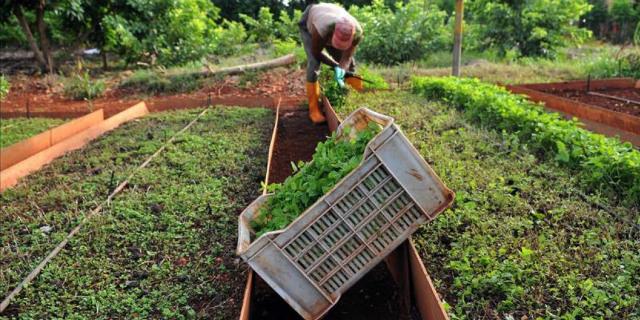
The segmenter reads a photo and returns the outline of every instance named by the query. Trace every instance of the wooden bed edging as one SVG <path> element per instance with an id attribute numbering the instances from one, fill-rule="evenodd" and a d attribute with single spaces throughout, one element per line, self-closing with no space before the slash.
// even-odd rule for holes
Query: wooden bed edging
<path id="1" fill-rule="evenodd" d="M 101 122 L 83 130 L 53 145 L 52 145 L 5 169 L 0 172 L 0 192 L 17 184 L 18 180 L 39 169 L 53 160 L 73 150 L 79 149 L 92 140 L 128 121 L 145 115 L 149 113 L 144 102 L 141 102 Z M 57 136 L 58 140 L 62 136 Z"/>
<path id="2" fill-rule="evenodd" d="M 626 131 L 637 135 L 640 134 L 640 118 L 631 115 L 584 103 L 547 93 L 521 86 L 507 86 L 507 89 L 514 93 L 527 95 L 531 101 L 544 103 L 547 108 L 558 111 L 582 119 L 604 124 L 614 128 Z"/>
<path id="3" fill-rule="evenodd" d="M 75 119 L 31 137 L 1 149 L 0 152 L 0 171 L 4 170 L 25 159 L 58 143 L 86 129 L 103 121 L 104 119 L 104 111 L 101 109 Z"/>

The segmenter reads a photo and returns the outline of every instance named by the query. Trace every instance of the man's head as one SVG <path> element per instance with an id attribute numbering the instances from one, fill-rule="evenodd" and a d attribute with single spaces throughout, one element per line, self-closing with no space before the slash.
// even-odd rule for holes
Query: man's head
<path id="1" fill-rule="evenodd" d="M 351 47 L 354 37 L 356 27 L 354 23 L 350 20 L 346 18 L 343 18 L 336 22 L 333 34 L 331 43 L 334 48 L 341 50 L 345 50 Z"/>

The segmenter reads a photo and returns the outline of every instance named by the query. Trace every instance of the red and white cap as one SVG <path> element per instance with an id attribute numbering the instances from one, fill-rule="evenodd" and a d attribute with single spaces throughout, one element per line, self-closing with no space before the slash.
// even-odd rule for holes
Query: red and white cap
<path id="1" fill-rule="evenodd" d="M 333 47 L 339 50 L 345 50 L 351 47 L 354 38 L 355 30 L 355 24 L 350 20 L 346 18 L 343 18 L 337 22 L 336 22 L 333 34 L 331 43 Z"/>

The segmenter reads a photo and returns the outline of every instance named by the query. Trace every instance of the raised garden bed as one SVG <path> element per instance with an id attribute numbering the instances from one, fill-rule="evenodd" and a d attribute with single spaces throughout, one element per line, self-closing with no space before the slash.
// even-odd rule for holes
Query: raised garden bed
<path id="1" fill-rule="evenodd" d="M 614 89 L 584 90 L 562 90 L 558 91 L 551 89 L 543 91 L 544 92 L 550 93 L 576 101 L 605 108 L 613 111 L 625 113 L 636 117 L 640 117 L 640 89 L 634 88 L 629 88 L 627 89 Z"/>
<path id="2" fill-rule="evenodd" d="M 576 81 L 557 83 L 533 84 L 506 86 L 510 91 L 528 96 L 532 101 L 541 102 L 547 108 L 553 111 L 563 113 L 567 118 L 576 117 L 584 124 L 587 129 L 610 136 L 618 136 L 623 140 L 630 142 L 640 147 L 640 89 L 634 79 L 623 78 L 615 79 Z"/>
<path id="3" fill-rule="evenodd" d="M 10 305 L 2 316 L 34 318 L 64 317 L 99 318 L 162 318 L 205 317 L 217 319 L 234 319 L 239 314 L 246 269 L 234 256 L 237 214 L 256 196 L 263 176 L 273 116 L 269 109 L 213 108 L 148 166 L 132 179 L 130 185 L 74 237 L 68 245 Z M 197 115 L 197 110 L 154 114 L 125 125 L 90 144 L 85 148 L 62 157 L 0 195 L 0 206 L 3 218 L 0 224 L 0 291 L 4 295 L 16 285 L 70 229 L 136 167 Z"/>
<path id="4" fill-rule="evenodd" d="M 640 263 L 637 221 L 638 207 L 624 205 L 598 193 L 590 194 L 581 182 L 582 178 L 569 168 L 558 166 L 552 155 L 548 157 L 543 153 L 533 152 L 516 135 L 493 131 L 477 124 L 475 118 L 450 106 L 406 93 L 376 93 L 350 96 L 345 107 L 336 111 L 343 116 L 363 105 L 401 120 L 404 132 L 447 185 L 456 191 L 456 201 L 452 208 L 421 229 L 413 238 L 438 291 L 447 303 L 449 313 L 457 318 L 499 318 L 594 317 L 628 319 L 639 317 L 640 293 L 636 281 Z"/>

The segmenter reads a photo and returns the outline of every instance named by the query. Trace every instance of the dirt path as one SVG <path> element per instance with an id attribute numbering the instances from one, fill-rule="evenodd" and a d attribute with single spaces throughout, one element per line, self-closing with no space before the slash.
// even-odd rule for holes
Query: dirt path
<path id="1" fill-rule="evenodd" d="M 6 100 L 0 103 L 0 117 L 5 118 L 32 116 L 63 118 L 71 118 L 86 114 L 93 110 L 103 108 L 107 117 L 117 113 L 138 102 L 144 100 L 152 112 L 173 109 L 179 109 L 200 107 L 209 103 L 227 105 L 239 105 L 253 107 L 268 107 L 275 106 L 279 98 L 283 98 L 281 106 L 284 110 L 295 108 L 305 101 L 303 71 L 279 68 L 258 75 L 256 83 L 239 85 L 240 80 L 238 76 L 229 77 L 215 82 L 211 85 L 191 93 L 159 95 L 148 97 L 138 95 L 134 92 L 120 89 L 111 89 L 106 91 L 104 96 L 93 101 L 91 107 L 87 101 L 78 101 L 67 99 L 60 94 L 59 84 L 48 84 L 51 80 L 46 78 L 16 77 L 12 79 L 12 88 Z"/>
<path id="2" fill-rule="evenodd" d="M 297 163 L 299 161 L 309 161 L 314 153 L 317 143 L 326 140 L 327 135 L 330 135 L 328 126 L 326 124 L 320 125 L 313 125 L 309 119 L 307 111 L 302 110 L 300 111 L 287 111 L 281 112 L 277 135 L 277 143 L 274 152 L 270 172 L 269 183 L 278 183 L 283 182 L 286 178 L 292 174 L 291 162 Z"/>

